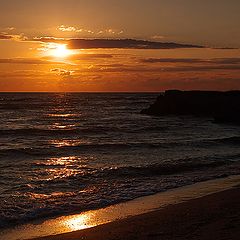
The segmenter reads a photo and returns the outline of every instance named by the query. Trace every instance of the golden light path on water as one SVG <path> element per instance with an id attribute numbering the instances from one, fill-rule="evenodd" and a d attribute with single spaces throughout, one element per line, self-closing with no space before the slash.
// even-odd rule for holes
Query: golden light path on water
<path id="1" fill-rule="evenodd" d="M 0 234 L 0 239 L 15 240 L 19 240 L 28 239 L 36 237 L 53 235 L 71 232 L 88 228 L 111 222 L 131 216 L 141 214 L 155 210 L 171 204 L 174 204 L 208 195 L 209 194 L 221 191 L 239 185 L 240 181 L 240 176 L 236 175 L 231 177 L 203 182 L 192 185 L 171 190 L 162 193 L 140 198 L 127 202 L 115 205 L 98 210 L 89 211 L 79 214 L 64 216 L 40 222 L 36 222 L 18 227 L 14 229 L 5 231 Z"/>
<path id="2" fill-rule="evenodd" d="M 86 160 L 90 158 L 87 158 L 74 156 L 71 156 L 67 157 L 55 157 L 51 158 L 46 161 L 37 161 L 36 166 L 40 165 L 45 167 L 43 169 L 39 169 L 39 174 L 44 177 L 42 177 L 42 180 L 47 180 L 49 181 L 55 179 L 63 179 L 77 175 L 82 175 L 86 174 L 86 172 L 85 168 L 87 167 L 86 162 Z M 56 142 L 52 143 L 58 147 L 69 146 L 73 146 L 72 144 L 63 142 L 59 143 L 60 142 L 54 143 Z M 49 195 L 49 199 L 50 197 L 55 193 L 53 193 Z M 38 176 L 38 180 L 40 180 L 39 178 Z"/>

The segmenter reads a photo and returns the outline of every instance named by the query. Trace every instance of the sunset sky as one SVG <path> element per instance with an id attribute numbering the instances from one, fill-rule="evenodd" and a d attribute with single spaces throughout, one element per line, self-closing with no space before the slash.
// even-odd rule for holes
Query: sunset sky
<path id="1" fill-rule="evenodd" d="M 240 89 L 240 0 L 234 0 L 125 0 L 9 0 L 0 2 L 0 91 L 106 91 L 162 91 L 168 89 L 186 89 L 223 90 Z"/>

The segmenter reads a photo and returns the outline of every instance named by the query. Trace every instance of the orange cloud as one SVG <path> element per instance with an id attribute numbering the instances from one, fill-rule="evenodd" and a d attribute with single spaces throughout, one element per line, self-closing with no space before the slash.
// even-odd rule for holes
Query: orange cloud
<path id="1" fill-rule="evenodd" d="M 24 41 L 28 39 L 26 38 L 28 37 L 24 36 L 24 34 L 14 34 L 16 35 L 9 34 L 5 32 L 1 32 L 0 35 L 0 40 L 11 40 L 20 41 Z"/>
<path id="2" fill-rule="evenodd" d="M 76 28 L 71 26 L 67 26 L 61 25 L 62 26 L 58 26 L 56 29 L 63 32 L 75 32 L 79 30 L 77 29 Z"/>
<path id="3" fill-rule="evenodd" d="M 56 73 L 58 74 L 56 75 L 63 76 L 69 76 L 73 73 L 75 72 L 71 70 L 67 70 L 58 68 L 53 68 L 55 69 L 51 69 L 50 71 Z"/>
<path id="4" fill-rule="evenodd" d="M 119 35 L 123 33 L 125 31 L 116 29 L 111 28 L 98 30 L 94 31 L 94 30 L 82 28 L 78 28 L 73 26 L 60 25 L 55 29 L 64 32 L 71 32 L 78 33 L 89 34 L 106 35 Z"/>
<path id="5" fill-rule="evenodd" d="M 141 62 L 146 63 L 189 63 L 214 64 L 240 64 L 240 58 L 222 58 L 206 59 L 202 59 L 184 58 L 145 58 L 147 59 L 142 59 Z"/>
<path id="6" fill-rule="evenodd" d="M 13 39 L 13 36 L 11 35 L 6 34 L 8 33 L 0 33 L 0 40 L 8 40 Z"/>
<path id="7" fill-rule="evenodd" d="M 0 59 L 0 64 L 31 64 L 35 65 L 50 64 L 65 64 L 65 63 L 53 61 L 46 60 L 42 59 L 32 58 L 11 58 L 7 59 Z"/>

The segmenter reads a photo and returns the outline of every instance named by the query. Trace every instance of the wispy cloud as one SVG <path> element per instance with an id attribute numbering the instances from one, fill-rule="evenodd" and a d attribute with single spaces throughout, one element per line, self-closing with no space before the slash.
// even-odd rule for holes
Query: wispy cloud
<path id="1" fill-rule="evenodd" d="M 0 33 L 0 40 L 9 40 L 13 39 L 13 36 L 11 35 L 6 34 L 8 33 Z"/>
<path id="2" fill-rule="evenodd" d="M 156 40 L 161 40 L 165 38 L 165 36 L 159 35 L 155 35 L 151 37 L 151 39 Z"/>
<path id="3" fill-rule="evenodd" d="M 76 54 L 71 56 L 70 59 L 73 60 L 86 60 L 101 59 L 109 59 L 113 58 L 113 55 L 111 54 L 85 54 L 81 53 L 83 54 Z"/>
<path id="4" fill-rule="evenodd" d="M 15 27 L 8 27 L 6 28 L 8 31 L 12 31 L 16 29 Z"/>
<path id="5" fill-rule="evenodd" d="M 28 37 L 24 36 L 24 34 L 9 34 L 5 32 L 0 32 L 0 40 L 11 40 L 20 41 L 24 41 L 28 39 L 26 38 Z"/>
<path id="6" fill-rule="evenodd" d="M 214 65 L 208 66 L 210 65 L 206 65 L 202 66 L 190 66 L 176 67 L 172 67 L 162 68 L 161 67 L 162 71 L 171 72 L 178 72 L 197 71 L 215 71 L 213 70 L 220 71 L 220 70 L 227 71 L 240 71 L 240 65 Z"/>
<path id="7" fill-rule="evenodd" d="M 75 28 L 76 27 L 70 26 L 60 25 L 62 26 L 58 26 L 56 29 L 63 32 L 75 32 L 79 30 Z"/>
<path id="8" fill-rule="evenodd" d="M 240 58 L 223 58 L 205 59 L 186 58 L 147 58 L 145 59 L 141 59 L 140 62 L 145 63 L 184 63 L 188 64 L 188 63 L 207 64 L 240 64 Z"/>
<path id="9" fill-rule="evenodd" d="M 119 35 L 123 33 L 125 31 L 116 29 L 111 28 L 105 29 L 95 30 L 95 31 L 90 29 L 75 27 L 76 26 L 72 26 L 61 25 L 57 27 L 56 30 L 63 32 L 70 32 L 86 34 L 99 35 Z"/>
<path id="10" fill-rule="evenodd" d="M 170 67 L 168 66 L 164 67 L 160 66 L 152 67 L 141 65 L 142 66 L 137 65 L 111 64 L 104 64 L 106 65 L 100 64 L 102 65 L 96 65 L 82 70 L 80 71 L 92 72 L 113 73 L 150 73 L 154 74 L 155 73 L 165 73 L 192 72 L 200 72 L 221 71 L 240 71 L 240 65 L 202 65 L 198 66 L 194 65 L 184 66 L 176 66 Z"/>
<path id="11" fill-rule="evenodd" d="M 63 25 L 59 26 L 55 29 L 63 32 L 68 32 L 81 33 L 94 34 L 95 32 L 89 29 L 79 28 L 72 26 L 68 26 Z"/>
<path id="12" fill-rule="evenodd" d="M 29 58 L 10 58 L 6 59 L 0 59 L 0 64 L 28 64 L 32 65 L 31 64 L 35 65 L 50 64 L 65 64 L 65 63 L 53 61 L 51 61 L 43 59 Z"/>
<path id="13" fill-rule="evenodd" d="M 60 76 L 65 76 L 63 77 L 69 76 L 75 72 L 73 70 L 69 70 L 58 68 L 53 68 L 55 69 L 51 69 L 51 72 L 55 73 Z"/>

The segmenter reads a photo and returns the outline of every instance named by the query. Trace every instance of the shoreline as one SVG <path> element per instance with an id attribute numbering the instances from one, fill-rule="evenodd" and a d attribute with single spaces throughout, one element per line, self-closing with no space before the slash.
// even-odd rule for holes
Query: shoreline
<path id="1" fill-rule="evenodd" d="M 130 201 L 111 206 L 106 208 L 73 215 L 65 216 L 47 220 L 41 223 L 37 222 L 23 225 L 7 231 L 0 234 L 0 239 L 6 239 L 10 240 L 21 239 L 30 239 L 47 236 L 56 235 L 61 236 L 61 234 L 79 234 L 78 230 L 83 230 L 83 229 L 91 231 L 92 227 L 100 227 L 104 225 L 113 224 L 114 222 L 123 221 L 146 214 L 150 214 L 156 211 L 160 211 L 170 206 L 181 204 L 185 202 L 187 203 L 203 197 L 225 191 L 228 189 L 232 189 L 240 184 L 240 175 L 230 176 L 230 177 L 212 180 L 196 183 L 195 184 L 170 190 L 152 195 L 143 197 Z M 42 239 L 50 239 L 52 238 L 46 237 Z"/>
<path id="2" fill-rule="evenodd" d="M 203 197 L 172 205 L 167 206 L 159 210 L 131 217 L 84 230 L 53 236 L 38 238 L 34 240 L 78 240 L 76 239 L 93 240 L 97 239 L 100 240 L 132 240 L 136 239 L 143 240 L 148 239 L 171 240 L 179 239 L 180 240 L 190 239 L 199 240 L 221 240 L 225 239 L 232 240 L 239 239 L 240 229 L 240 218 L 239 214 L 240 208 L 239 200 L 240 194 L 240 189 L 239 186 L 234 188 L 211 194 Z"/>

